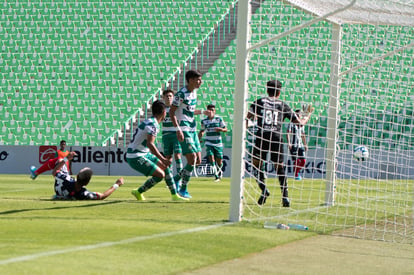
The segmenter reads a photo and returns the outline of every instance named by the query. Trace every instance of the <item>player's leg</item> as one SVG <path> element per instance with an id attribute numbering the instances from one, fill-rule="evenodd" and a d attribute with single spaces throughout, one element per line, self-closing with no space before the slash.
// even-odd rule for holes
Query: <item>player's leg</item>
<path id="1" fill-rule="evenodd" d="M 255 145 L 253 149 L 252 167 L 253 171 L 252 171 L 258 185 L 261 191 L 261 194 L 258 200 L 258 204 L 261 205 L 265 204 L 266 200 L 270 193 L 267 188 L 265 182 L 265 172 L 263 166 L 264 162 L 267 158 L 267 153 L 269 149 L 269 141 L 264 140 L 257 136 L 255 139 Z"/>
<path id="2" fill-rule="evenodd" d="M 299 148 L 298 151 L 297 168 L 297 175 L 296 179 L 299 180 L 301 180 L 302 179 L 301 172 L 304 167 L 305 167 L 306 161 L 305 149 L 303 148 Z"/>
<path id="3" fill-rule="evenodd" d="M 214 155 L 216 162 L 216 166 L 217 174 L 219 181 L 222 177 L 223 171 L 222 172 L 223 162 L 223 147 L 215 147 Z"/>
<path id="4" fill-rule="evenodd" d="M 252 161 L 253 167 L 253 174 L 260 189 L 261 189 L 262 193 L 258 201 L 258 204 L 261 205 L 265 203 L 266 199 L 270 194 L 266 187 L 265 181 L 266 177 L 265 171 L 263 166 L 264 162 L 267 158 L 267 153 L 270 149 L 270 145 L 269 141 L 263 139 L 259 136 L 256 136 L 255 141 L 255 145 L 253 148 L 253 156 Z"/>
<path id="5" fill-rule="evenodd" d="M 223 147 L 217 147 L 216 149 L 216 153 L 215 158 L 216 156 L 216 162 L 219 169 L 219 177 L 222 178 L 223 172 L 222 170 L 223 166 L 223 159 L 224 155 L 223 151 Z"/>
<path id="6" fill-rule="evenodd" d="M 34 180 L 37 176 L 43 173 L 54 169 L 56 163 L 59 158 L 52 158 L 54 159 L 50 159 L 43 164 L 43 165 L 36 169 L 34 165 L 30 167 L 31 175 L 30 177 Z"/>
<path id="7" fill-rule="evenodd" d="M 283 207 L 288 207 L 290 206 L 290 202 L 288 196 L 288 184 L 287 180 L 286 171 L 283 161 L 284 161 L 284 157 L 283 142 L 280 140 L 276 140 L 272 142 L 271 151 L 271 160 L 274 164 L 275 169 L 277 174 L 281 190 L 282 196 L 282 203 Z"/>
<path id="8" fill-rule="evenodd" d="M 176 167 L 176 171 L 177 175 L 183 168 L 182 155 L 182 150 L 179 142 L 176 140 L 174 143 L 174 155 Z"/>
<path id="9" fill-rule="evenodd" d="M 206 153 L 208 160 L 210 166 L 214 175 L 216 180 L 218 179 L 217 171 L 216 166 L 216 164 L 214 156 L 214 147 L 207 145 L 206 146 Z"/>
<path id="10" fill-rule="evenodd" d="M 298 157 L 298 148 L 294 146 L 290 149 L 290 153 L 293 164 L 293 169 L 294 177 L 297 178 L 298 176 L 298 164 L 299 166 Z"/>
<path id="11" fill-rule="evenodd" d="M 133 158 L 127 158 L 127 161 L 131 168 L 147 176 L 153 176 L 145 181 L 143 185 L 142 185 L 137 189 L 132 190 L 131 193 L 138 200 L 145 200 L 143 193 L 149 190 L 159 182 L 165 177 L 165 173 L 157 164 L 159 160 L 150 153 L 144 156 Z"/>
<path id="12" fill-rule="evenodd" d="M 184 136 L 184 140 L 181 144 L 182 151 L 186 158 L 187 162 L 182 171 L 173 179 L 176 181 L 181 179 L 181 185 L 179 190 L 179 194 L 183 197 L 187 198 L 191 198 L 191 196 L 188 192 L 188 184 L 190 180 L 192 172 L 193 172 L 197 162 L 201 163 L 201 149 L 199 141 L 196 132 L 183 132 Z"/>

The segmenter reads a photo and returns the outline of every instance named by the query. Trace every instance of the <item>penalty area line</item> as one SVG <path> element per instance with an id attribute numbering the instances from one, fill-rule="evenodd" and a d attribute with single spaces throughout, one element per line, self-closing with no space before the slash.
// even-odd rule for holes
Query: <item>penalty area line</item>
<path id="1" fill-rule="evenodd" d="M 21 256 L 3 260 L 0 260 L 0 265 L 4 265 L 12 263 L 35 260 L 39 258 L 69 253 L 90 250 L 114 246 L 116 245 L 129 244 L 152 239 L 161 238 L 184 234 L 197 232 L 204 231 L 217 228 L 228 225 L 235 224 L 231 222 L 226 222 L 228 223 L 223 223 L 200 227 L 186 229 L 184 230 L 168 232 L 145 236 L 140 236 L 123 240 L 118 241 L 97 243 L 97 244 L 74 247 L 58 250 L 47 251 L 28 255 Z"/>

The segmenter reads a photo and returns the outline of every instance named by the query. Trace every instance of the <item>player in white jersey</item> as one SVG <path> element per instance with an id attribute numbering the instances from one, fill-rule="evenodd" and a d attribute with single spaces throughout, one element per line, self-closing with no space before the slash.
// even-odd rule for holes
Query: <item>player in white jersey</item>
<path id="1" fill-rule="evenodd" d="M 298 125 L 293 123 L 289 123 L 287 131 L 287 135 L 288 147 L 290 152 L 291 158 L 293 162 L 295 179 L 300 181 L 302 178 L 300 172 L 304 167 L 306 163 L 306 152 L 308 149 L 307 145 L 306 138 L 305 130 L 303 125 Z M 301 112 L 300 109 L 294 111 L 299 116 Z"/>
<path id="2" fill-rule="evenodd" d="M 164 119 L 166 115 L 166 105 L 161 101 L 157 100 L 152 105 L 152 117 L 143 121 L 135 130 L 127 151 L 126 159 L 131 168 L 147 176 L 153 176 L 137 189 L 131 191 L 132 195 L 138 200 L 145 200 L 143 193 L 149 190 L 164 178 L 170 191 L 173 201 L 188 200 L 179 196 L 177 193 L 175 183 L 170 169 L 171 161 L 163 156 L 156 147 L 155 142 L 156 137 L 160 130 L 160 124 Z"/>
<path id="3" fill-rule="evenodd" d="M 221 117 L 216 115 L 216 110 L 215 105 L 209 104 L 206 109 L 211 111 L 211 114 L 201 121 L 201 129 L 198 135 L 200 142 L 205 131 L 206 133 L 205 139 L 206 153 L 208 158 L 211 166 L 214 172 L 216 182 L 222 178 L 223 156 L 223 146 L 221 134 L 223 132 L 228 132 L 227 126 Z"/>
<path id="4" fill-rule="evenodd" d="M 175 176 L 175 181 L 181 180 L 181 186 L 179 190 L 180 195 L 187 198 L 191 198 L 191 196 L 188 192 L 187 187 L 189 181 L 192 173 L 196 165 L 201 163 L 201 148 L 196 129 L 196 122 L 194 116 L 203 113 L 207 115 L 211 112 L 206 110 L 207 111 L 196 110 L 197 100 L 197 89 L 200 88 L 202 81 L 202 75 L 199 71 L 192 70 L 187 71 L 185 76 L 187 84 L 178 91 L 175 96 L 169 112 L 172 122 L 176 130 L 177 139 L 178 139 L 181 145 L 182 151 L 186 158 L 187 162 L 185 167 Z"/>

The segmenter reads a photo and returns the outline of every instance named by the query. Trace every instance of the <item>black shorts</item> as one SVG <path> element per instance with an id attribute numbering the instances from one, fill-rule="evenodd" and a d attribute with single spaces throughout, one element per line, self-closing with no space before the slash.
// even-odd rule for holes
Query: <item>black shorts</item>
<path id="1" fill-rule="evenodd" d="M 290 151 L 291 157 L 294 162 L 297 159 L 305 159 L 305 149 L 302 147 L 296 147 L 292 146 L 292 149 Z"/>
<path id="2" fill-rule="evenodd" d="M 267 154 L 270 153 L 270 160 L 274 163 L 283 163 L 284 159 L 284 143 L 283 138 L 277 135 L 268 137 L 258 136 L 255 137 L 255 145 L 253 149 L 253 155 L 254 157 L 264 161 L 267 159 Z"/>

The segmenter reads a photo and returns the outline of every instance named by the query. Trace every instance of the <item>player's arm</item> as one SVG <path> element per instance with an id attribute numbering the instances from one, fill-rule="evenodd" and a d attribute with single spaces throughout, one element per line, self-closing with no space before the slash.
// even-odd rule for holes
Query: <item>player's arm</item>
<path id="1" fill-rule="evenodd" d="M 203 135 L 205 131 L 204 129 L 201 129 L 198 134 L 199 141 L 201 142 Z"/>
<path id="2" fill-rule="evenodd" d="M 291 137 L 292 133 L 291 131 L 291 127 L 289 126 L 287 130 L 287 136 L 286 134 L 288 144 L 288 148 L 290 149 L 292 148 Z"/>
<path id="3" fill-rule="evenodd" d="M 56 163 L 55 167 L 52 172 L 52 175 L 55 177 L 58 171 L 60 171 L 60 169 L 64 166 L 66 161 L 63 159 L 58 159 L 57 164 Z"/>
<path id="4" fill-rule="evenodd" d="M 228 130 L 226 125 L 222 120 L 221 123 L 220 127 L 217 127 L 216 130 L 218 132 L 227 132 Z"/>
<path id="5" fill-rule="evenodd" d="M 54 168 L 52 172 L 52 175 L 55 177 L 58 171 L 65 165 L 67 161 L 71 161 L 76 154 L 75 152 L 70 152 L 67 157 L 66 157 L 63 159 L 58 159 L 57 163 Z"/>
<path id="6" fill-rule="evenodd" d="M 292 122 L 296 124 L 303 125 L 303 126 L 307 124 L 310 119 L 312 112 L 313 114 L 314 108 L 310 103 L 303 111 L 303 115 L 304 116 L 300 117 L 295 114 L 294 118 L 297 117 Z"/>
<path id="7" fill-rule="evenodd" d="M 195 110 L 194 113 L 194 115 L 199 115 L 204 114 L 205 116 L 209 116 L 211 115 L 211 111 L 209 110 Z"/>
<path id="8" fill-rule="evenodd" d="M 148 134 L 147 137 L 147 145 L 151 153 L 157 157 L 160 161 L 164 167 L 160 167 L 164 169 L 165 169 L 171 164 L 171 160 L 168 159 L 164 157 L 164 155 L 160 153 L 155 144 L 155 136 Z"/>
<path id="9" fill-rule="evenodd" d="M 124 180 L 121 176 L 121 178 L 117 179 L 115 183 L 107 190 L 103 193 L 95 192 L 97 195 L 97 199 L 99 200 L 103 200 L 108 197 L 116 190 L 121 186 L 124 184 Z"/>
<path id="10" fill-rule="evenodd" d="M 252 125 L 253 125 L 253 121 L 255 118 L 255 114 L 253 112 L 253 107 L 256 105 L 253 105 L 257 102 L 255 102 L 251 104 L 249 109 L 248 110 L 246 118 L 246 128 L 247 128 Z M 249 126 L 249 121 L 252 124 L 250 125 Z"/>

